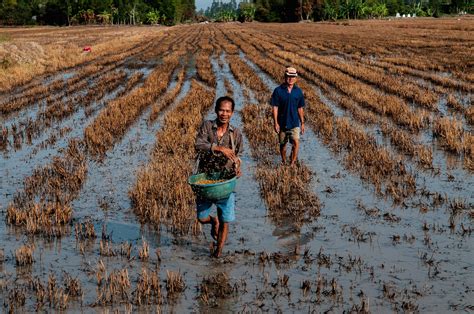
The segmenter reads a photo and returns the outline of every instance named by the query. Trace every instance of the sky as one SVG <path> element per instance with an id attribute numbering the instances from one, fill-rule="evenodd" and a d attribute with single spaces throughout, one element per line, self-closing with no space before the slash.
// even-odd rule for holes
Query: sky
<path id="1" fill-rule="evenodd" d="M 204 10 L 211 5 L 213 0 L 195 0 L 196 10 L 204 9 Z M 220 1 L 226 2 L 230 2 L 230 0 L 222 0 Z M 239 2 L 238 0 L 237 2 Z"/>

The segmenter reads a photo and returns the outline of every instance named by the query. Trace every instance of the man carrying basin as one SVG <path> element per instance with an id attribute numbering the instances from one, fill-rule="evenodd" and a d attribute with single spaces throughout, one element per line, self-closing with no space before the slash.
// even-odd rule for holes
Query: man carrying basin
<path id="1" fill-rule="evenodd" d="M 217 99 L 215 106 L 216 119 L 207 121 L 202 124 L 198 132 L 195 145 L 198 156 L 198 173 L 204 173 L 209 174 L 220 173 L 218 178 L 227 179 L 241 176 L 240 165 L 240 156 L 243 150 L 242 135 L 239 129 L 230 125 L 230 121 L 235 109 L 235 102 L 231 97 L 225 96 Z M 235 193 L 233 192 L 228 196 L 221 199 L 207 199 L 196 192 L 197 217 L 200 223 L 205 224 L 211 224 L 211 235 L 214 240 L 217 240 L 217 245 L 212 253 L 214 257 L 219 257 L 222 253 L 223 248 L 228 234 L 229 223 L 235 220 Z M 210 216 L 213 204 L 217 206 L 217 216 Z"/>

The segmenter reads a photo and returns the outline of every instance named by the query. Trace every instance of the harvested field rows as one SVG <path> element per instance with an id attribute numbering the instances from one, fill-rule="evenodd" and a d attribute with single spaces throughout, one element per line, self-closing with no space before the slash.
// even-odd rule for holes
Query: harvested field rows
<path id="1" fill-rule="evenodd" d="M 103 27 L 4 29 L 10 40 L 0 45 L 0 55 L 12 59 L 11 68 L 0 69 L 0 164 L 3 171 L 0 189 L 0 211 L 4 213 L 0 229 L 1 296 L 5 311 L 53 310 L 134 312 L 138 311 L 193 312 L 197 311 L 374 312 L 455 312 L 472 310 L 472 235 L 474 214 L 474 160 L 472 52 L 474 21 L 470 16 L 459 19 L 424 19 L 292 24 L 229 23 L 159 27 Z M 233 96 L 237 104 L 231 123 L 242 130 L 244 138 L 243 172 L 236 189 L 236 222 L 232 222 L 222 258 L 210 258 L 209 225 L 200 226 L 195 217 L 195 197 L 186 181 L 194 167 L 194 143 L 199 126 L 206 119 L 214 119 L 214 99 L 226 94 Z M 305 95 L 306 133 L 302 135 L 299 159 L 295 166 L 281 165 L 269 102 L 272 91 L 283 79 L 283 69 L 290 64 L 299 70 L 298 83 Z M 92 45 L 92 53 L 82 53 L 81 46 Z M 70 58 L 61 57 L 58 47 Z"/>

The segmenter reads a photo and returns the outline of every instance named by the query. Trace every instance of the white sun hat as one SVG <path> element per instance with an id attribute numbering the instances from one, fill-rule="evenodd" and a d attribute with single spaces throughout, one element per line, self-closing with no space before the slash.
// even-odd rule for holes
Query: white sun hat
<path id="1" fill-rule="evenodd" d="M 287 76 L 296 77 L 298 76 L 297 71 L 294 67 L 287 67 L 285 70 L 285 75 Z"/>

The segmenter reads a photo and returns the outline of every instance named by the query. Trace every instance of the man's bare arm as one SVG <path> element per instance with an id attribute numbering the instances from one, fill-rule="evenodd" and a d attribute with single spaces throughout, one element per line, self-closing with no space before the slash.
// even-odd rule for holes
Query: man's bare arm
<path id="1" fill-rule="evenodd" d="M 274 127 L 275 132 L 278 133 L 280 132 L 280 127 L 278 123 L 278 106 L 273 106 L 273 110 L 272 111 L 273 113 Z"/>
<path id="2" fill-rule="evenodd" d="M 298 115 L 300 120 L 301 128 L 301 134 L 304 134 L 305 130 L 304 117 L 304 108 L 302 107 L 300 108 L 298 108 Z"/>

